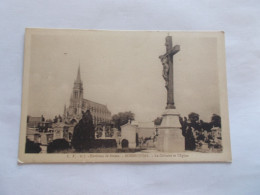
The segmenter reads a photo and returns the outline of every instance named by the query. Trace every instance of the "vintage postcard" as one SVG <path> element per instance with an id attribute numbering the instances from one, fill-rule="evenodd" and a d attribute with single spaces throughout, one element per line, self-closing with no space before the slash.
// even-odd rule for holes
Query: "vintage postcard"
<path id="1" fill-rule="evenodd" d="M 225 55 L 224 32 L 141 31 L 111 31 L 89 30 L 43 29 L 26 29 L 25 38 L 21 126 L 18 163 L 73 163 L 96 162 L 231 162 L 231 152 L 228 113 Z"/>

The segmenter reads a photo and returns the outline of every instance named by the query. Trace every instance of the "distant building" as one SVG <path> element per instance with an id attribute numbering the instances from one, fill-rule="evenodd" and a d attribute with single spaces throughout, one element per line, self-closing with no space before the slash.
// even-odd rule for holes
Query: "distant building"
<path id="1" fill-rule="evenodd" d="M 38 127 L 39 123 L 41 123 L 43 120 L 44 122 L 44 120 L 43 116 L 39 117 L 36 117 L 28 116 L 27 121 L 27 127 L 31 128 L 35 128 Z"/>
<path id="2" fill-rule="evenodd" d="M 134 148 L 136 148 L 139 144 L 140 143 L 142 147 L 154 147 L 154 139 L 156 135 L 156 128 L 153 122 L 144 122 L 132 121 L 130 124 L 130 120 L 127 124 L 121 126 L 121 138 L 120 136 L 121 143 L 121 147 L 124 148 L 123 144 L 125 143 L 125 147 Z M 146 143 L 146 145 L 143 145 L 143 143 Z"/>
<path id="3" fill-rule="evenodd" d="M 107 106 L 93 101 L 88 100 L 83 98 L 83 84 L 81 80 L 80 73 L 80 68 L 79 66 L 76 80 L 74 81 L 74 85 L 70 99 L 70 104 L 68 108 L 67 108 L 65 104 L 64 108 L 64 112 L 63 117 L 66 122 L 71 123 L 77 123 L 82 117 L 82 111 L 90 110 L 91 113 L 93 117 L 93 121 L 94 125 L 96 125 L 102 122 L 107 122 L 108 124 L 111 120 L 111 113 L 108 109 Z"/>

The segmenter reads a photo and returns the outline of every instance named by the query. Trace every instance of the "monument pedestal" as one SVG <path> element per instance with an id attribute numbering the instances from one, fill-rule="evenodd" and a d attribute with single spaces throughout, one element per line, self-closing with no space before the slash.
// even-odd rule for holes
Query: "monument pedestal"
<path id="1" fill-rule="evenodd" d="M 168 153 L 177 152 L 184 152 L 185 150 L 185 140 L 182 134 L 181 126 L 179 120 L 179 116 L 180 116 L 176 110 L 177 109 L 166 109 L 162 116 L 163 117 L 161 125 L 158 127 L 159 133 L 157 144 L 157 149 L 162 152 L 170 152 Z"/>

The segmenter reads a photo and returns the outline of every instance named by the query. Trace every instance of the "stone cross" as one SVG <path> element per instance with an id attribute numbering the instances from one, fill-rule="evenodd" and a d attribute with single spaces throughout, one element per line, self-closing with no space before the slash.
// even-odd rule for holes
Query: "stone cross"
<path id="1" fill-rule="evenodd" d="M 172 38 L 171 36 L 167 36 L 165 45 L 166 47 L 166 52 L 165 54 L 160 56 L 159 59 L 160 57 L 163 67 L 163 75 L 162 75 L 165 80 L 165 86 L 167 90 L 167 104 L 166 109 L 175 109 L 174 100 L 174 96 L 173 77 L 173 57 L 176 53 L 180 51 L 180 46 L 178 45 L 174 45 L 176 46 L 172 47 Z"/>

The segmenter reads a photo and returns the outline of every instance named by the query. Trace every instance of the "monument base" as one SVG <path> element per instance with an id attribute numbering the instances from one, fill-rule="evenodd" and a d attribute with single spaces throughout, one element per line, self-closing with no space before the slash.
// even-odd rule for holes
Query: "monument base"
<path id="1" fill-rule="evenodd" d="M 159 133 L 158 140 L 156 145 L 158 150 L 162 152 L 170 152 L 168 153 L 177 152 L 184 152 L 185 150 L 185 140 L 182 134 L 181 127 L 179 120 L 179 116 L 180 116 L 176 110 L 177 109 L 166 109 L 162 116 L 163 117 L 161 125 L 158 127 Z"/>

